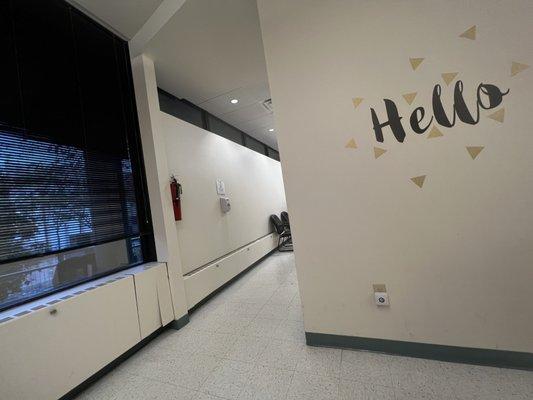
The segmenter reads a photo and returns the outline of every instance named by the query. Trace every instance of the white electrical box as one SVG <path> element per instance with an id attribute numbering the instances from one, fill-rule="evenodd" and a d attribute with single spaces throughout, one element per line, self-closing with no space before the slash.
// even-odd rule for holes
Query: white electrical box
<path id="1" fill-rule="evenodd" d="M 220 204 L 222 212 L 225 213 L 229 212 L 231 208 L 230 199 L 227 197 L 220 197 Z"/>
<path id="2" fill-rule="evenodd" d="M 385 292 L 375 292 L 374 294 L 375 298 L 375 302 L 377 306 L 388 306 L 390 305 L 389 302 L 388 294 Z"/>

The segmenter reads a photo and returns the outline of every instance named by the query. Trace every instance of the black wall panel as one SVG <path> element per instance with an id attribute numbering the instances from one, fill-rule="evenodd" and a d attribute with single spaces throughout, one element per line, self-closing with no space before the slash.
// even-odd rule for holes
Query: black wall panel
<path id="1" fill-rule="evenodd" d="M 208 114 L 208 130 L 221 136 L 236 143 L 243 145 L 244 136 L 242 132 L 236 128 L 229 124 L 210 114 Z"/>
<path id="2" fill-rule="evenodd" d="M 261 142 L 249 136 L 246 136 L 245 141 L 245 145 L 246 147 L 255 151 L 262 154 L 267 155 L 266 150 L 266 145 L 265 145 Z"/>
<path id="3" fill-rule="evenodd" d="M 160 110 L 177 118 L 181 119 L 201 128 L 205 128 L 205 122 L 202 113 L 202 109 L 201 109 L 176 98 L 172 95 L 159 88 L 158 89 L 158 94 L 160 106 Z"/>
<path id="4" fill-rule="evenodd" d="M 267 149 L 268 157 L 272 158 L 278 161 L 280 161 L 280 159 L 279 152 L 269 147 Z"/>

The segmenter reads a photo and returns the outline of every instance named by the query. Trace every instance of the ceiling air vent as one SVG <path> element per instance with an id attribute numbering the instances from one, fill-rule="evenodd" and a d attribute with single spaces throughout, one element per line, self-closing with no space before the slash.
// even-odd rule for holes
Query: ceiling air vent
<path id="1" fill-rule="evenodd" d="M 273 112 L 272 99 L 266 99 L 262 104 L 263 107 L 270 112 Z"/>

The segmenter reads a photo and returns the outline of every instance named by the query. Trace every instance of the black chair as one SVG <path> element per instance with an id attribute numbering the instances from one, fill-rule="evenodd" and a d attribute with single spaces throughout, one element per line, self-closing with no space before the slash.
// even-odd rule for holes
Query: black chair
<path id="1" fill-rule="evenodd" d="M 278 235 L 278 244 L 277 248 L 279 252 L 289 251 L 293 251 L 292 244 L 292 238 L 290 230 L 291 229 L 287 229 L 283 223 L 277 215 L 271 215 L 270 220 L 275 230 Z"/>
<path id="2" fill-rule="evenodd" d="M 284 211 L 280 213 L 280 216 L 281 220 L 285 227 L 289 229 L 290 231 L 290 225 L 289 216 L 288 212 Z"/>

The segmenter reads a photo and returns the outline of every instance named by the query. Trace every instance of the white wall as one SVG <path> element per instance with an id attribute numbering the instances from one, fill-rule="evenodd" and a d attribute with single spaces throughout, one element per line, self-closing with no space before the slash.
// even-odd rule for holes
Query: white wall
<path id="1" fill-rule="evenodd" d="M 178 239 L 173 224 L 173 212 L 165 147 L 165 140 L 164 135 L 160 127 L 159 106 L 154 62 L 143 54 L 132 60 L 132 69 L 142 145 L 147 184 L 157 257 L 157 261 L 164 262 L 168 265 L 169 279 L 175 317 L 178 319 L 187 314 L 187 301 L 185 291 Z"/>
<path id="2" fill-rule="evenodd" d="M 261 237 L 267 235 L 272 229 L 269 222 L 269 216 L 286 210 L 285 196 L 280 163 L 263 155 L 169 115 L 161 112 L 161 128 L 165 136 L 169 175 L 174 174 L 183 186 L 182 207 L 183 220 L 175 223 L 178 235 L 183 272 L 187 273 Z M 221 211 L 215 182 L 218 178 L 224 181 L 227 195 L 231 202 L 231 211 L 225 215 Z"/>
<path id="3" fill-rule="evenodd" d="M 303 300 L 306 331 L 315 332 L 505 350 L 533 352 L 532 288 L 533 274 L 533 147 L 531 97 L 533 86 L 533 67 L 511 78 L 511 61 L 533 65 L 532 29 L 533 7 L 529 0 L 424 1 L 420 0 L 389 1 L 258 0 L 271 90 L 295 244 L 298 277 Z M 483 81 L 511 91 L 503 100 L 506 113 L 503 124 L 486 117 L 495 110 L 481 110 L 481 120 L 476 126 L 459 122 L 452 128 L 439 127 L 443 137 L 428 139 L 428 133 L 417 135 L 409 127 L 409 115 L 417 105 L 426 108 L 426 122 L 432 114 L 431 91 L 436 83 L 442 84 L 446 111 L 451 115 L 453 84 L 447 87 L 440 75 L 445 72 L 459 72 L 468 106 L 474 109 L 476 86 Z M 387 127 L 384 144 L 376 142 L 369 108 L 373 106 L 381 119 L 385 117 L 383 98 L 395 100 L 408 136 L 403 144 L 396 141 Z M 380 310 L 373 304 L 372 283 L 386 283 L 392 307 Z M 477 40 L 459 38 L 460 33 L 477 24 Z M 465 146 L 484 146 L 484 151 L 473 161 Z M 428 175 L 422 190 L 411 182 L 410 177 Z M 409 57 L 425 57 L 424 62 L 413 72 Z M 418 92 L 413 105 L 407 104 L 401 94 Z M 387 153 L 375 160 L 373 146 L 387 149 Z M 354 97 L 365 98 L 356 110 L 351 102 Z M 344 148 L 349 139 L 354 138 L 359 148 Z"/>

